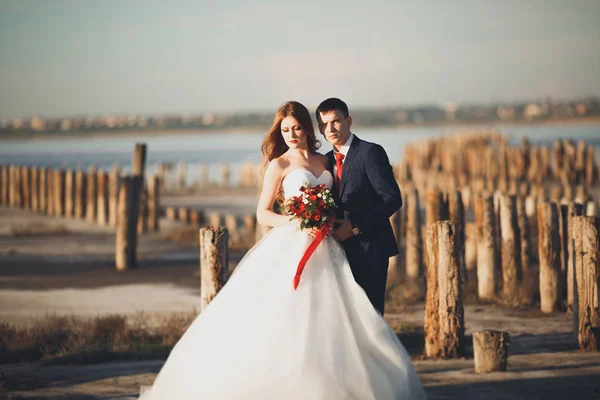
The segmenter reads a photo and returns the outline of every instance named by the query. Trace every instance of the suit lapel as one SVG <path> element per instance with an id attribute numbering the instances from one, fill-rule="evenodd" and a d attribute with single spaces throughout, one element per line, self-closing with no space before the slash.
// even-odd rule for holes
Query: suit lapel
<path id="1" fill-rule="evenodd" d="M 342 169 L 342 177 L 339 190 L 339 195 L 341 196 L 345 188 L 352 162 L 356 153 L 356 150 L 359 145 L 360 140 L 355 134 L 352 142 L 344 161 Z"/>

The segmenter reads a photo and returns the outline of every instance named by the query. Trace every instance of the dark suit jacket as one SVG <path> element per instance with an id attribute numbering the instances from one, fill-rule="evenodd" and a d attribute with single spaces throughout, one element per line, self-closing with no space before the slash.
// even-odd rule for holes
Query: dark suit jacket
<path id="1" fill-rule="evenodd" d="M 363 233 L 352 237 L 342 242 L 352 268 L 366 270 L 373 261 L 387 261 L 389 257 L 398 254 L 398 248 L 389 219 L 402 205 L 401 194 L 386 152 L 380 145 L 364 141 L 355 136 L 344 160 L 340 187 L 334 187 L 334 194 L 338 208 L 338 218 L 343 218 L 354 222 Z M 335 163 L 333 151 L 328 152 L 330 172 L 333 176 L 333 167 Z"/>

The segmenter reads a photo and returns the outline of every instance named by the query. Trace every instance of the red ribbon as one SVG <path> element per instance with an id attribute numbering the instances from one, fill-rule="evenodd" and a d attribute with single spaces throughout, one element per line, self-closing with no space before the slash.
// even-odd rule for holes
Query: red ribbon
<path id="1" fill-rule="evenodd" d="M 296 273 L 293 280 L 293 284 L 294 290 L 296 290 L 300 281 L 300 277 L 306 264 L 308 260 L 312 255 L 322 240 L 326 237 L 330 230 L 330 224 L 326 223 L 317 231 L 313 240 L 306 250 L 298 265 Z"/>

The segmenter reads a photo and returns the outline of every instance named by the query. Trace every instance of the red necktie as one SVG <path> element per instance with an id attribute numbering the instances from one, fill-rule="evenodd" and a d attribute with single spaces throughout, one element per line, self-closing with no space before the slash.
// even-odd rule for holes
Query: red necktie
<path id="1" fill-rule="evenodd" d="M 344 154 L 337 152 L 339 153 L 335 153 L 335 157 L 336 163 L 337 173 L 336 173 L 338 180 L 338 182 L 341 182 L 342 174 L 342 170 L 343 164 L 342 162 L 345 157 Z"/>

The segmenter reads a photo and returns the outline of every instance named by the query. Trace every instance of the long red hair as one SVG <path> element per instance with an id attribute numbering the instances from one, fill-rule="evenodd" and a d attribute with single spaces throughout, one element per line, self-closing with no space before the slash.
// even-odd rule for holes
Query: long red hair
<path id="1" fill-rule="evenodd" d="M 307 143 L 309 152 L 315 153 L 321 143 L 316 138 L 314 128 L 310 114 L 306 107 L 300 103 L 295 101 L 290 101 L 283 104 L 277 111 L 274 117 L 273 123 L 264 140 L 261 147 L 262 153 L 265 158 L 265 166 L 272 160 L 279 157 L 286 152 L 289 148 L 286 144 L 281 133 L 281 123 L 284 118 L 291 116 L 295 118 L 300 124 L 303 130 L 307 135 Z"/>

